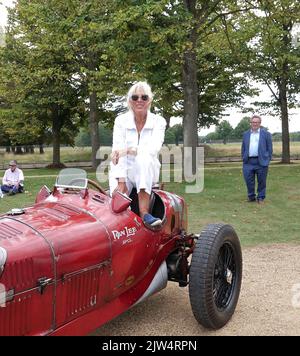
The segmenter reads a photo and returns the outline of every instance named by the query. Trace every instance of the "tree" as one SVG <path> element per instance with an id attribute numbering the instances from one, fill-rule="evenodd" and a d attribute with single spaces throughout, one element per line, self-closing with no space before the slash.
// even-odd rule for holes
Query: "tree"
<path id="1" fill-rule="evenodd" d="M 300 22 L 300 1 L 280 0 L 271 1 L 267 0 L 252 1 L 256 6 L 258 10 L 249 12 L 246 16 L 237 18 L 236 21 L 243 36 L 243 51 L 239 51 L 238 57 L 252 78 L 266 85 L 272 94 L 272 102 L 257 103 L 261 109 L 271 109 L 273 114 L 280 114 L 282 122 L 282 162 L 286 163 L 290 163 L 289 129 L 289 109 L 298 106 L 297 96 L 300 86 L 300 47 L 294 45 L 292 34 L 292 30 L 295 24 Z M 233 19 L 230 24 L 227 24 L 227 28 L 231 34 L 236 27 Z"/>
<path id="2" fill-rule="evenodd" d="M 216 133 L 219 139 L 222 139 L 224 144 L 226 144 L 228 140 L 232 135 L 233 133 L 233 129 L 230 123 L 226 120 L 224 120 L 218 125 L 216 129 Z"/>
<path id="3" fill-rule="evenodd" d="M 215 141 L 219 140 L 219 136 L 215 130 L 214 132 L 212 132 L 206 135 L 204 142 L 205 141 L 207 143 L 209 143 L 211 141 Z"/>
<path id="4" fill-rule="evenodd" d="M 223 16 L 230 16 L 231 12 L 240 11 L 240 7 L 235 5 L 235 1 L 213 1 L 195 0 L 179 2 L 175 0 L 171 1 L 129 1 L 124 9 L 123 2 L 119 2 L 119 11 L 115 15 L 115 20 L 118 25 L 119 31 L 116 41 L 119 45 L 121 62 L 123 67 L 133 73 L 137 79 L 146 78 L 157 88 L 155 106 L 168 119 L 172 116 L 184 116 L 183 124 L 184 130 L 184 145 L 195 148 L 198 144 L 198 128 L 218 122 L 224 109 L 231 104 L 236 104 L 245 93 L 245 89 L 248 85 L 245 78 L 237 75 L 236 66 L 231 59 L 221 27 L 221 20 Z"/>
<path id="5" fill-rule="evenodd" d="M 104 123 L 108 117 L 111 121 L 111 116 L 106 114 L 107 108 L 107 102 L 111 99 L 114 89 L 122 78 L 121 74 L 117 72 L 117 67 L 115 64 L 115 56 L 117 46 L 114 39 L 114 26 L 112 22 L 114 18 L 116 1 L 100 0 L 74 0 L 71 4 L 58 1 L 50 1 L 48 11 L 52 12 L 54 17 L 59 14 L 53 26 L 53 31 L 57 31 L 64 34 L 62 39 L 66 45 L 70 47 L 69 55 L 74 64 L 75 70 L 74 75 L 77 77 L 80 84 L 81 95 L 88 104 L 88 118 L 92 149 L 92 160 L 93 168 L 97 167 L 98 161 L 96 157 L 101 141 L 99 134 L 99 122 Z"/>
<path id="6" fill-rule="evenodd" d="M 175 124 L 177 125 L 173 125 L 169 130 L 174 134 L 175 140 L 175 144 L 178 146 L 181 141 L 182 143 L 183 139 L 183 125 L 181 124 Z"/>
<path id="7" fill-rule="evenodd" d="M 240 120 L 240 121 L 234 129 L 233 132 L 233 137 L 237 139 L 242 139 L 243 137 L 243 133 L 248 130 L 249 130 L 250 126 L 250 119 L 249 117 L 245 117 Z"/>
<path id="8" fill-rule="evenodd" d="M 189 16 L 189 20 L 190 24 L 187 36 L 188 38 L 188 45 L 183 54 L 183 74 L 184 108 L 184 146 L 196 147 L 198 142 L 197 125 L 199 114 L 201 111 L 201 103 L 198 96 L 200 89 L 199 83 L 197 80 L 198 71 L 201 72 L 201 67 L 198 67 L 197 64 L 202 47 L 202 43 L 207 39 L 209 34 L 219 33 L 218 24 L 228 17 L 235 13 L 248 10 L 247 6 L 243 9 L 243 2 L 228 1 L 216 0 L 212 1 L 190 0 L 184 0 L 184 6 Z M 193 164 L 193 171 L 196 169 Z M 224 44 L 220 45 L 224 48 Z M 244 3 L 247 5 L 248 1 Z"/>
<path id="9" fill-rule="evenodd" d="M 115 31 L 114 46 L 116 62 L 115 69 L 119 73 L 118 86 L 115 91 L 121 96 L 135 80 L 147 80 L 153 88 L 155 93 L 153 106 L 153 110 L 161 114 L 167 120 L 167 128 L 169 127 L 170 117 L 182 114 L 181 60 L 181 53 L 183 35 L 181 30 L 181 23 L 182 7 L 178 1 L 156 0 L 143 0 L 137 1 L 118 2 L 117 10 L 114 15 L 114 25 Z M 123 77 L 124 82 L 120 81 Z"/>
<path id="10" fill-rule="evenodd" d="M 257 61 L 255 66 L 258 70 L 253 74 L 269 87 L 274 99 L 272 106 L 280 109 L 280 113 L 282 122 L 282 163 L 290 163 L 289 115 L 288 110 L 296 105 L 296 98 L 295 94 L 299 92 L 300 84 L 300 51 L 298 47 L 293 48 L 291 31 L 295 23 L 300 21 L 300 5 L 299 1 L 279 0 L 271 2 L 265 0 L 261 0 L 260 5 L 264 13 L 264 17 L 260 19 L 259 47 L 257 55 Z"/>
<path id="11" fill-rule="evenodd" d="M 83 126 L 78 134 L 75 139 L 75 145 L 81 147 L 87 146 L 91 146 L 91 137 L 88 129 L 84 127 Z M 112 144 L 112 130 L 104 125 L 99 124 L 99 130 L 98 128 L 99 133 L 100 141 L 103 146 L 111 146 Z"/>
<path id="12" fill-rule="evenodd" d="M 113 100 L 121 98 L 134 80 L 147 79 L 155 90 L 155 100 L 153 108 L 169 120 L 171 116 L 183 116 L 184 146 L 194 147 L 198 146 L 198 128 L 218 122 L 225 108 L 240 101 L 247 89 L 247 80 L 238 73 L 237 67 L 229 53 L 230 45 L 226 43 L 222 25 L 224 19 L 241 10 L 234 0 L 227 1 L 217 0 L 213 1 L 195 0 L 180 2 L 176 0 L 106 1 L 91 0 L 66 2 L 33 0 L 26 6 L 25 1 L 20 1 L 24 16 L 30 18 L 23 27 L 31 33 L 27 41 L 40 56 L 36 58 L 39 65 L 41 58 L 53 55 L 60 59 L 53 45 L 58 43 L 57 47 L 66 61 L 64 66 L 66 77 L 76 90 L 77 103 L 73 103 L 73 112 L 77 113 L 80 102 L 89 105 L 90 124 L 93 146 L 93 156 L 99 144 L 97 136 L 99 119 L 111 122 L 113 117 L 109 112 Z M 110 112 L 120 110 L 114 106 Z M 43 35 L 47 36 L 42 47 Z M 74 129 L 80 120 L 74 121 Z M 48 112 L 44 111 L 43 116 L 47 117 Z"/>
<path id="13" fill-rule="evenodd" d="M 23 119 L 27 117 L 29 121 L 33 118 L 39 123 L 39 127 L 44 129 L 51 133 L 53 145 L 53 165 L 60 166 L 60 146 L 62 139 L 72 142 L 79 123 L 84 113 L 84 104 L 79 94 L 78 82 L 74 77 L 74 67 L 69 55 L 68 47 L 63 40 L 64 33 L 53 30 L 53 15 L 45 3 L 37 0 L 28 2 L 20 0 L 10 12 L 8 19 L 6 46 L 4 53 L 5 66 L 4 77 L 6 78 L 7 96 L 13 109 L 20 105 L 27 114 Z"/>
<path id="14" fill-rule="evenodd" d="M 9 150 L 9 146 L 15 146 L 30 145 L 40 143 L 40 140 L 43 135 L 41 123 L 33 113 L 28 112 L 23 105 L 22 100 L 23 98 L 20 93 L 20 88 L 17 84 L 20 77 L 15 75 L 19 69 L 14 67 L 10 61 L 9 56 L 9 50 L 5 47 L 0 48 L 0 106 L 1 144 L 7 146 L 7 150 Z M 17 52 L 21 56 L 25 53 L 20 50 Z M 14 58 L 18 63 L 18 57 Z"/>
<path id="15" fill-rule="evenodd" d="M 164 144 L 174 144 L 176 139 L 175 136 L 174 132 L 173 132 L 170 127 L 169 129 L 167 129 L 165 133 L 165 137 Z"/>

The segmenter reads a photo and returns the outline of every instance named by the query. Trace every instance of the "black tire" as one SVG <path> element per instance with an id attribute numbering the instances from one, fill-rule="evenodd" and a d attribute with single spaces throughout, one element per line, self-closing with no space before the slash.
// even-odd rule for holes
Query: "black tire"
<path id="1" fill-rule="evenodd" d="M 193 313 L 196 319 L 202 326 L 212 329 L 218 329 L 224 326 L 231 318 L 235 310 L 238 300 L 241 286 L 242 276 L 242 255 L 240 243 L 237 235 L 233 228 L 229 225 L 219 224 L 210 224 L 201 233 L 192 256 L 189 279 L 189 289 L 190 301 Z"/>

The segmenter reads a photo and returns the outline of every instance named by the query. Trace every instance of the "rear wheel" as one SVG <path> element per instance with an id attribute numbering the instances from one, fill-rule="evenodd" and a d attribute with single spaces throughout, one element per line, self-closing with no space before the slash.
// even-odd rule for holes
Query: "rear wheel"
<path id="1" fill-rule="evenodd" d="M 241 286 L 242 276 L 242 256 L 240 244 L 238 237 L 234 230 L 230 225 L 218 224 L 210 224 L 201 233 L 194 250 L 191 263 L 189 281 L 189 290 L 190 300 L 193 312 L 196 319 L 200 324 L 207 328 L 217 329 L 222 327 L 228 322 L 235 310 L 238 300 Z"/>

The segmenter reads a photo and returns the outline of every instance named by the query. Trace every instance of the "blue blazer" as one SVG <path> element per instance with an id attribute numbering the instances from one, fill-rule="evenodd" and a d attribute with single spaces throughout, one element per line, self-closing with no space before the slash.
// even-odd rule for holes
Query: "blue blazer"
<path id="1" fill-rule="evenodd" d="M 258 156 L 259 164 L 262 166 L 268 166 L 272 158 L 273 147 L 272 146 L 272 138 L 270 133 L 264 129 L 260 127 L 260 133 L 258 149 Z M 245 132 L 243 136 L 243 140 L 241 150 L 241 154 L 243 161 L 243 163 L 247 163 L 249 158 L 249 152 L 250 138 L 251 130 L 249 130 Z"/>

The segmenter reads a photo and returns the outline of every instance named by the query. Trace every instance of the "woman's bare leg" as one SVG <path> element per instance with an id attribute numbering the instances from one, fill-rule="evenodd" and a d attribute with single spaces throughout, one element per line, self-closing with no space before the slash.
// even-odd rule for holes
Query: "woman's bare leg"
<path id="1" fill-rule="evenodd" d="M 150 196 L 149 194 L 145 192 L 145 189 L 141 189 L 139 193 L 138 194 L 139 205 L 140 215 L 142 219 L 146 213 L 147 214 L 149 212 Z"/>

